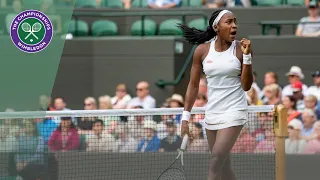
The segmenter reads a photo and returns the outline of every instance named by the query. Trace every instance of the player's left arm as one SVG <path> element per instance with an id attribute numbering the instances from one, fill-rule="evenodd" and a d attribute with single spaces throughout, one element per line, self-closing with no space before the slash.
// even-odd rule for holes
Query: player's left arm
<path id="1" fill-rule="evenodd" d="M 246 91 L 250 90 L 251 87 L 253 82 L 253 75 L 251 61 L 252 57 L 251 41 L 244 38 L 237 44 L 237 56 L 241 62 L 242 66 L 241 67 L 241 82 L 243 90 Z"/>

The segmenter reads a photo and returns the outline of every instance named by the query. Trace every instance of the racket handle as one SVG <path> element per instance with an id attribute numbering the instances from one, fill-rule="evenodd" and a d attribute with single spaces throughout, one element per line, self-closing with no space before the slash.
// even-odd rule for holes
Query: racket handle
<path id="1" fill-rule="evenodd" d="M 189 136 L 187 135 L 186 134 L 183 138 L 182 145 L 181 143 L 181 148 L 179 149 L 184 150 L 185 150 L 186 147 L 189 139 Z"/>

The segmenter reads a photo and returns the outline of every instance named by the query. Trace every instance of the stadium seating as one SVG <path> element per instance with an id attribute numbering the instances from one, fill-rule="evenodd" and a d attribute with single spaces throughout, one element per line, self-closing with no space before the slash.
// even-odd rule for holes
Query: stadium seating
<path id="1" fill-rule="evenodd" d="M 161 23 L 160 22 L 158 33 L 160 35 L 181 35 L 183 34 L 181 28 L 180 30 L 177 26 L 178 23 L 182 23 L 182 21 L 178 19 L 169 19 L 167 20 L 166 20 Z"/>
<path id="2" fill-rule="evenodd" d="M 106 20 L 98 20 L 94 22 L 93 21 L 91 28 L 92 26 L 92 35 L 95 36 L 113 36 L 118 34 L 118 28 L 116 23 L 112 21 Z"/>
<path id="3" fill-rule="evenodd" d="M 258 6 L 280 6 L 282 4 L 282 0 L 258 0 L 257 3 Z"/>
<path id="4" fill-rule="evenodd" d="M 88 0 L 77 0 L 76 3 L 76 7 L 87 8 L 97 8 L 97 4 L 96 1 Z"/>
<path id="5" fill-rule="evenodd" d="M 304 6 L 305 3 L 304 0 L 287 0 L 287 4 L 290 5 L 300 6 Z"/>
<path id="6" fill-rule="evenodd" d="M 88 24 L 84 21 L 80 20 L 74 21 L 76 20 L 72 20 L 68 22 L 67 22 L 64 27 L 68 32 L 69 33 L 70 33 L 77 36 L 87 36 L 89 33 L 89 28 Z"/>
<path id="7" fill-rule="evenodd" d="M 122 1 L 118 0 L 103 0 L 101 1 L 101 5 L 102 7 L 115 8 L 123 8 L 123 4 Z"/>
<path id="8" fill-rule="evenodd" d="M 131 6 L 134 8 L 143 8 L 148 7 L 147 1 L 145 0 L 133 0 Z"/>
<path id="9" fill-rule="evenodd" d="M 182 0 L 181 2 L 181 6 L 184 7 L 201 7 L 202 5 L 202 0 Z"/>
<path id="10" fill-rule="evenodd" d="M 200 19 L 196 19 L 189 22 L 188 25 L 189 27 L 193 27 L 198 29 L 201 30 L 206 30 L 207 24 L 207 23 L 204 18 L 198 18 Z"/>
<path id="11" fill-rule="evenodd" d="M 153 20 L 149 19 L 145 19 L 144 22 L 144 35 L 151 36 L 155 35 L 156 34 L 156 30 L 157 26 L 155 22 Z M 142 35 L 142 20 L 137 20 L 139 21 L 136 21 L 132 24 L 131 29 L 131 35 L 135 36 L 136 35 Z"/>

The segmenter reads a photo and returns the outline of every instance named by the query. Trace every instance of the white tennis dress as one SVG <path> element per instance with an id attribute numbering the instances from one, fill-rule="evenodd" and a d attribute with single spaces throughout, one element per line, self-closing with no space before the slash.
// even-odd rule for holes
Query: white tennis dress
<path id="1" fill-rule="evenodd" d="M 244 125 L 247 121 L 247 110 L 248 106 L 244 90 L 242 89 L 241 82 L 241 63 L 236 56 L 236 41 L 233 41 L 230 47 L 226 51 L 222 52 L 217 52 L 214 47 L 215 43 L 215 39 L 210 42 L 210 48 L 208 54 L 202 63 L 204 72 L 206 76 L 208 83 L 208 102 L 206 106 L 205 116 L 205 120 L 204 125 L 206 129 L 213 130 L 217 130 L 226 128 L 234 126 Z"/>

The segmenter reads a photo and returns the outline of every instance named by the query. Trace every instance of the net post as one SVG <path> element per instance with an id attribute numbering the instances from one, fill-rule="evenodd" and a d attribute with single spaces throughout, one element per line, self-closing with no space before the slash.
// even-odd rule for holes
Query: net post
<path id="1" fill-rule="evenodd" d="M 288 110 L 282 105 L 276 105 L 275 108 L 274 128 L 276 143 L 275 162 L 276 162 L 275 166 L 276 166 L 275 172 L 276 176 L 275 175 L 275 180 L 286 180 L 286 169 L 285 162 L 286 164 L 285 155 L 285 139 L 288 135 L 287 124 L 287 112 Z"/>

